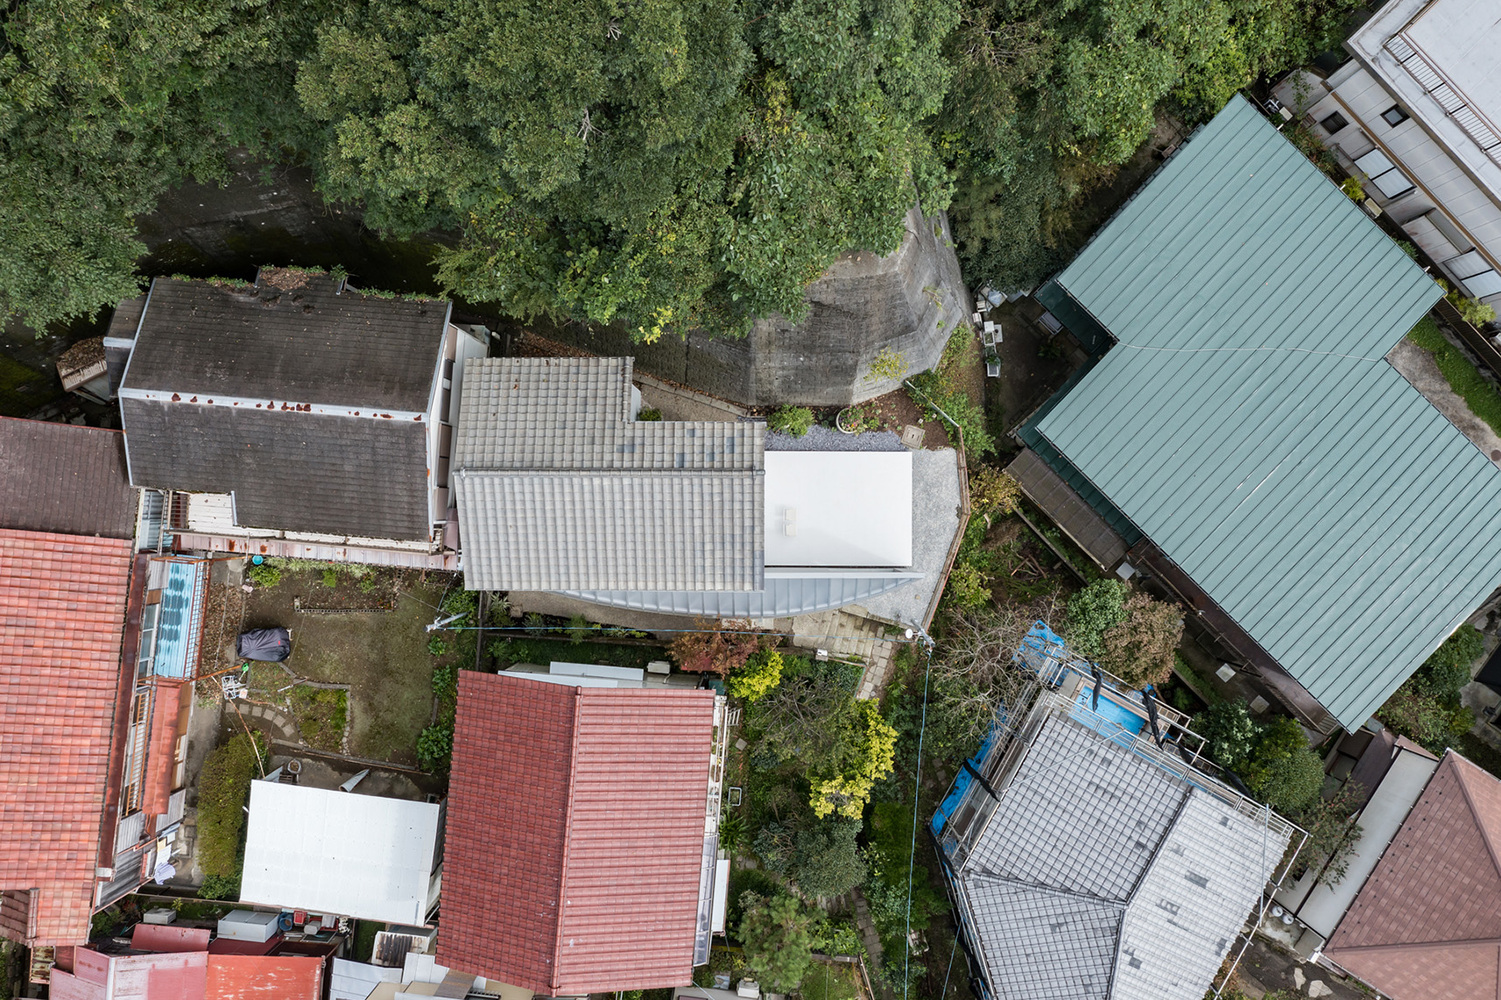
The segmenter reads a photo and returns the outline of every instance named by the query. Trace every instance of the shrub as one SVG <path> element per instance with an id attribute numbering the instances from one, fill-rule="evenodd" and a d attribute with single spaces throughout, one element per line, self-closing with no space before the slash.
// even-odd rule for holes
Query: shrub
<path id="1" fill-rule="evenodd" d="M 1352 176 L 1345 179 L 1340 186 L 1341 190 L 1352 200 L 1358 203 L 1364 201 L 1365 197 L 1363 186 L 1358 178 Z"/>
<path id="2" fill-rule="evenodd" d="M 790 992 L 798 986 L 811 963 L 815 920 L 793 896 L 780 894 L 767 898 L 746 892 L 740 899 L 742 912 L 739 933 L 746 963 L 755 973 L 764 990 L 771 992 Z"/>
<path id="3" fill-rule="evenodd" d="M 864 382 L 894 381 L 905 375 L 909 368 L 905 355 L 888 346 L 881 349 L 873 359 L 863 379 Z"/>
<path id="4" fill-rule="evenodd" d="M 251 781 L 259 770 L 259 736 L 235 735 L 208 755 L 198 780 L 197 862 L 205 875 L 232 880 L 237 886 L 241 871 L 241 839 L 245 821 L 244 808 L 248 800 Z"/>
<path id="5" fill-rule="evenodd" d="M 240 876 L 206 875 L 198 891 L 199 898 L 211 900 L 237 900 L 239 895 L 241 880 Z"/>
<path id="6" fill-rule="evenodd" d="M 750 632 L 750 621 L 738 620 L 725 620 L 717 624 L 697 621 L 698 631 L 681 633 L 669 643 L 668 652 L 680 669 L 687 672 L 708 673 L 725 676 L 739 669 L 746 664 L 750 656 L 761 648 L 763 636 Z"/>
<path id="7" fill-rule="evenodd" d="M 452 664 L 446 664 L 434 668 L 431 680 L 431 688 L 436 699 L 443 700 L 453 700 L 456 696 L 456 687 L 458 675 L 458 668 Z"/>
<path id="8" fill-rule="evenodd" d="M 989 522 L 992 517 L 999 518 L 1009 516 L 1018 509 L 1020 498 L 1020 488 L 1016 481 L 1005 472 L 991 465 L 980 465 L 970 468 L 968 480 L 971 509 Z"/>
<path id="9" fill-rule="evenodd" d="M 1310 869 L 1318 870 L 1317 884 L 1337 886 L 1345 877 L 1361 832 L 1360 824 L 1349 822 L 1364 792 L 1362 784 L 1347 781 L 1331 799 L 1316 798 L 1311 806 L 1291 818 L 1309 832 L 1309 836 L 1298 856 L 1298 865 L 1293 877 L 1301 877 L 1302 873 Z"/>
<path id="10" fill-rule="evenodd" d="M 783 666 L 782 656 L 774 650 L 759 650 L 751 655 L 741 668 L 730 675 L 727 681 L 727 690 L 731 696 L 755 702 L 772 690 L 780 683 Z"/>
<path id="11" fill-rule="evenodd" d="M 1377 712 L 1378 717 L 1397 734 L 1409 737 L 1434 753 L 1441 753 L 1452 739 L 1468 731 L 1474 724 L 1474 717 L 1468 709 L 1451 704 L 1452 694 L 1442 699 L 1425 692 L 1414 677 L 1403 684 Z"/>
<path id="12" fill-rule="evenodd" d="M 331 566 L 322 570 L 322 582 L 325 587 L 330 589 L 337 588 L 339 581 L 339 575 L 337 570 Z"/>
<path id="13" fill-rule="evenodd" d="M 956 607 L 967 610 L 977 610 L 986 606 L 991 601 L 991 594 L 984 574 L 969 562 L 959 561 L 952 567 L 947 584 L 946 596 Z"/>
<path id="14" fill-rule="evenodd" d="M 1069 598 L 1063 622 L 1063 627 L 1070 646 L 1080 655 L 1092 659 L 1098 658 L 1103 650 L 1102 640 L 1104 633 L 1126 619 L 1125 602 L 1128 591 L 1127 585 L 1120 581 L 1108 578 L 1095 581 Z"/>
<path id="15" fill-rule="evenodd" d="M 1455 346 L 1445 337 L 1431 317 L 1425 317 L 1409 333 L 1409 339 L 1431 354 L 1440 371 L 1452 389 L 1463 398 L 1469 409 L 1498 433 L 1501 433 L 1501 392 L 1481 374 L 1465 353 Z"/>
<path id="16" fill-rule="evenodd" d="M 857 842 L 863 824 L 857 819 L 845 819 L 832 822 L 818 822 L 795 829 L 771 822 L 757 834 L 753 847 L 768 871 L 788 879 L 806 897 L 811 899 L 839 896 L 860 885 L 868 873 Z"/>
<path id="17" fill-rule="evenodd" d="M 446 640 L 440 636 L 435 635 L 429 639 L 428 646 L 428 653 L 436 658 L 448 654 L 450 647 Z"/>
<path id="18" fill-rule="evenodd" d="M 798 437 L 804 436 L 813 425 L 814 416 L 810 408 L 800 406 L 783 406 L 772 413 L 768 419 L 768 427 L 772 431 Z"/>
<path id="19" fill-rule="evenodd" d="M 264 588 L 274 588 L 282 581 L 282 570 L 276 567 L 265 563 L 258 565 L 251 565 L 246 572 L 247 577 L 255 584 Z"/>
<path id="20" fill-rule="evenodd" d="M 1181 640 L 1184 627 L 1181 612 L 1176 604 L 1157 600 L 1139 592 L 1127 598 L 1122 607 L 1125 619 L 1107 630 L 1101 638 L 1100 664 L 1134 687 L 1163 683 L 1171 675 L 1176 649 Z"/>
<path id="21" fill-rule="evenodd" d="M 593 633 L 595 626 L 582 614 L 576 614 L 570 618 L 566 631 L 571 644 L 580 645 Z"/>
<path id="22" fill-rule="evenodd" d="M 451 759 L 453 738 L 453 724 L 449 722 L 429 726 L 422 731 L 418 738 L 416 752 L 419 764 L 424 770 L 432 772 L 446 769 Z"/>
<path id="23" fill-rule="evenodd" d="M 643 407 L 638 413 L 636 419 L 642 422 L 660 422 L 663 418 L 661 411 L 659 409 L 648 407 Z"/>
<path id="24" fill-rule="evenodd" d="M 1217 702 L 1193 720 L 1193 729 L 1206 740 L 1208 756 L 1221 766 L 1236 773 L 1249 758 L 1254 748 L 1260 727 L 1250 714 L 1245 700 Z"/>
<path id="25" fill-rule="evenodd" d="M 359 577 L 358 587 L 361 592 L 367 594 L 372 592 L 377 589 L 379 581 L 375 575 L 371 574 L 367 574 Z"/>
<path id="26" fill-rule="evenodd" d="M 1412 679 L 1419 692 L 1441 700 L 1453 698 L 1472 679 L 1471 670 L 1473 662 L 1484 653 L 1484 635 L 1471 625 L 1463 624 L 1420 666 Z"/>

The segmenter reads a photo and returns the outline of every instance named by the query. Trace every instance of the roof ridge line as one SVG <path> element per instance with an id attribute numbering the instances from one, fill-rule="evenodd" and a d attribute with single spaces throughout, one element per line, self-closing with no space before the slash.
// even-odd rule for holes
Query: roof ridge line
<path id="1" fill-rule="evenodd" d="M 681 476 L 686 474 L 733 475 L 765 475 L 765 469 L 752 467 L 744 468 L 722 468 L 682 467 L 668 468 L 654 467 L 632 468 L 575 468 L 541 469 L 530 468 L 518 469 L 474 469 L 466 466 L 459 469 L 460 475 L 531 477 L 592 475 L 622 476 L 663 475 Z"/>
<path id="2" fill-rule="evenodd" d="M 567 803 L 565 811 L 564 844 L 558 891 L 558 904 L 554 934 L 551 979 L 550 987 L 554 990 L 561 989 L 560 969 L 563 925 L 567 898 L 567 880 L 569 864 L 569 833 L 571 829 L 575 803 L 579 724 L 585 687 L 573 687 L 573 716 L 570 734 L 570 748 Z"/>
<path id="3" fill-rule="evenodd" d="M 1331 950 L 1338 953 L 1404 951 L 1411 951 L 1481 946 L 1494 946 L 1501 947 L 1501 937 L 1487 938 L 1433 941 L 1429 942 L 1396 942 L 1388 944 L 1373 944 L 1353 946 L 1340 946 Z"/>
<path id="4" fill-rule="evenodd" d="M 994 882 L 1063 897 L 1097 903 L 1124 911 L 1129 900 L 1116 900 L 1083 892 L 1028 881 L 983 870 L 971 870 L 966 874 L 977 875 Z"/>
<path id="5" fill-rule="evenodd" d="M 1454 766 L 1456 779 L 1471 817 L 1490 858 L 1495 873 L 1501 879 L 1501 854 L 1491 832 L 1480 815 L 1465 776 L 1456 762 Z M 1455 761 L 1461 761 L 1479 770 L 1478 766 L 1453 750 L 1447 748 L 1445 756 L 1452 756 Z"/>

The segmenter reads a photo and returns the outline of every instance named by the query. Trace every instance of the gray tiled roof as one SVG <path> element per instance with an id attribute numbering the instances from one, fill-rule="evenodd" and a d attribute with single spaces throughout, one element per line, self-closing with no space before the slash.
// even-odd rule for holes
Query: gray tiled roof
<path id="1" fill-rule="evenodd" d="M 748 591 L 760 588 L 764 558 L 762 529 L 764 424 L 722 422 L 632 422 L 630 358 L 501 358 L 469 360 L 465 366 L 454 458 L 456 492 L 467 586 L 478 589 Z"/>
<path id="2" fill-rule="evenodd" d="M 337 280 L 326 276 L 306 276 L 304 286 L 283 290 L 266 281 L 266 272 L 257 286 L 158 277 L 153 282 L 124 386 L 189 394 L 218 394 L 316 404 L 349 405 L 420 412 L 427 409 L 448 302 L 385 298 L 340 288 Z"/>
<path id="3" fill-rule="evenodd" d="M 386 539 L 425 540 L 430 534 L 426 469 L 426 425 L 409 421 L 384 421 L 312 414 L 290 414 L 122 398 L 120 402 L 135 485 L 192 492 L 234 493 L 237 523 L 242 526 Z"/>
<path id="4" fill-rule="evenodd" d="M 1045 1000 L 1095 997 L 1112 1000 L 1199 1000 L 1282 855 L 1288 839 L 1125 746 L 1061 715 L 1044 722 L 1011 779 L 998 789 L 999 801 L 956 874 L 955 890 L 995 998 Z"/>
<path id="5" fill-rule="evenodd" d="M 430 535 L 427 422 L 414 416 L 428 410 L 443 339 L 447 303 L 366 296 L 328 277 L 268 271 L 253 286 L 162 278 L 154 280 L 121 389 L 121 411 L 133 484 L 153 488 L 234 494 L 237 523 L 242 526 L 360 537 L 426 541 Z M 309 412 L 324 405 L 356 415 Z"/>
<path id="6" fill-rule="evenodd" d="M 123 436 L 117 431 L 48 422 L 0 417 L 0 528 L 122 538 L 135 536 L 138 492 L 131 488 L 125 471 Z"/>

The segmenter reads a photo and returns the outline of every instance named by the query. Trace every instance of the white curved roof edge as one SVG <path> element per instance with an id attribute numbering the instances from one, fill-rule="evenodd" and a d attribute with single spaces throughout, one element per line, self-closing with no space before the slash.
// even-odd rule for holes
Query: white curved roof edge
<path id="1" fill-rule="evenodd" d="M 564 596 L 604 605 L 660 614 L 681 615 L 687 617 L 751 618 L 790 617 L 829 609 L 866 600 L 923 578 L 923 573 L 915 571 L 822 573 L 790 572 L 767 569 L 762 590 L 741 592 L 717 591 L 561 591 Z"/>

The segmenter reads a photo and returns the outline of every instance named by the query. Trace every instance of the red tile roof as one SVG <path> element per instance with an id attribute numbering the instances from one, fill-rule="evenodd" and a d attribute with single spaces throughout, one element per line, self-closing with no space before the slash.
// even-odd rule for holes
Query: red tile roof
<path id="1" fill-rule="evenodd" d="M 208 959 L 207 985 L 204 995 L 205 1000 L 245 1000 L 249 998 L 263 998 L 267 1000 L 321 1000 L 324 959 L 316 956 L 288 955 L 266 956 L 225 955 L 209 953 Z"/>
<path id="2" fill-rule="evenodd" d="M 1466 1000 L 1501 997 L 1501 806 L 1501 781 L 1451 751 L 1445 757 L 1328 943 L 1325 953 L 1331 960 L 1397 1000 Z"/>
<path id="3" fill-rule="evenodd" d="M 81 944 L 88 938 L 120 675 L 120 651 L 132 546 L 130 541 L 0 529 L 0 890 L 38 890 L 30 902 L 33 944 Z"/>
<path id="4" fill-rule="evenodd" d="M 575 994 L 688 985 L 691 980 L 714 722 L 714 695 L 702 690 L 581 688 L 467 671 L 460 673 L 445 847 L 443 910 L 436 953 L 440 963 L 544 994 Z"/>
<path id="5" fill-rule="evenodd" d="M 104 955 L 87 948 L 78 948 L 71 973 L 54 968 L 49 992 L 55 1000 L 200 1000 L 204 1000 L 207 956 L 204 952 L 157 954 Z"/>
<path id="6" fill-rule="evenodd" d="M 157 833 L 157 818 L 167 812 L 176 770 L 175 752 L 178 735 L 178 719 L 185 683 L 159 679 L 155 685 L 141 809 L 147 817 L 147 834 Z"/>

